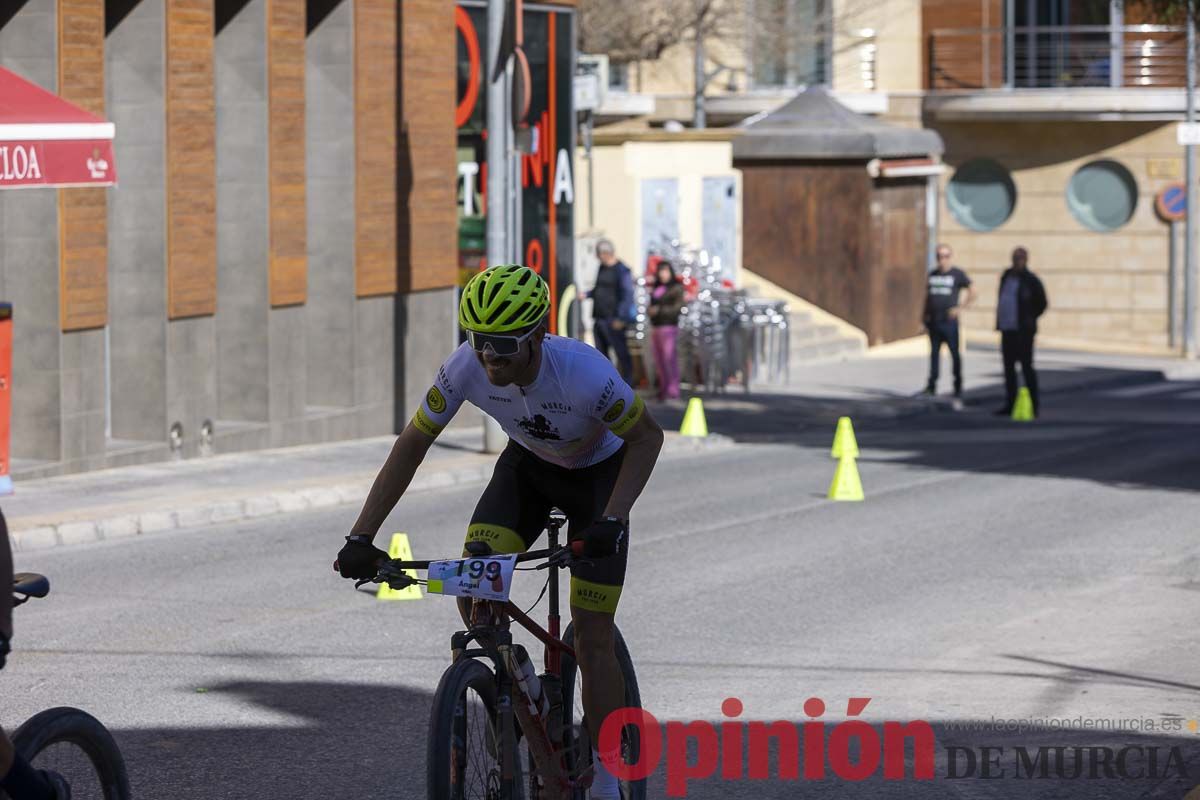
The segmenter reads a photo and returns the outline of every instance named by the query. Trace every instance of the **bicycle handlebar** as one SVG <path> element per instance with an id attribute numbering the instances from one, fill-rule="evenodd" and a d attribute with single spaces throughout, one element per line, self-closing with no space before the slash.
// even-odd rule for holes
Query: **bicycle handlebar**
<path id="1" fill-rule="evenodd" d="M 583 541 L 575 541 L 555 549 L 543 549 L 517 554 L 516 559 L 517 563 L 548 559 L 565 551 L 569 551 L 572 556 L 579 557 L 583 555 Z M 415 560 L 407 561 L 396 559 L 383 562 L 394 568 L 409 570 L 427 570 L 430 564 L 439 560 L 458 560 L 451 559 Z M 506 554 L 489 553 L 485 554 L 463 556 L 459 558 L 485 558 Z"/>
<path id="2" fill-rule="evenodd" d="M 406 561 L 398 559 L 389 559 L 380 563 L 375 577 L 356 581 L 356 587 L 369 583 L 386 583 L 396 589 L 417 583 L 417 579 L 405 574 L 409 570 L 428 570 L 430 564 L 437 560 L 419 560 Z M 554 549 L 543 549 L 517 554 L 515 561 L 519 563 L 546 559 L 546 563 L 538 566 L 538 570 L 552 567 L 559 568 L 567 567 L 582 559 L 583 541 L 575 541 Z M 463 558 L 484 558 L 500 554 L 491 553 L 465 556 Z"/>

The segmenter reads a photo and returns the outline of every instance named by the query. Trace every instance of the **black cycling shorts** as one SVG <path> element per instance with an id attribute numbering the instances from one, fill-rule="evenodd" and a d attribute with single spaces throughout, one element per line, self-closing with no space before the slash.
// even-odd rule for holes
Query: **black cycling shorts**
<path id="1" fill-rule="evenodd" d="M 579 469 L 569 469 L 546 462 L 511 440 L 498 458 L 491 480 L 478 501 L 469 526 L 466 541 L 484 541 L 497 553 L 514 553 L 527 551 L 544 530 L 550 510 L 556 506 L 568 516 L 568 540 L 575 541 L 595 521 L 604 515 L 624 456 L 624 447 L 602 462 Z M 627 553 L 572 568 L 570 605 L 577 608 L 608 613 L 615 613 L 626 571 Z"/>

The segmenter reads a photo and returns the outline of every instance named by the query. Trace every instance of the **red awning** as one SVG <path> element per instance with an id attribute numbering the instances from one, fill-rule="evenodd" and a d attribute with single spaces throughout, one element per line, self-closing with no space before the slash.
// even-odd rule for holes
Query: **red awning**
<path id="1" fill-rule="evenodd" d="M 113 124 L 83 110 L 6 69 L 0 67 L 0 189 L 33 186 L 108 186 L 116 183 L 116 173 L 112 145 L 116 129 Z"/>

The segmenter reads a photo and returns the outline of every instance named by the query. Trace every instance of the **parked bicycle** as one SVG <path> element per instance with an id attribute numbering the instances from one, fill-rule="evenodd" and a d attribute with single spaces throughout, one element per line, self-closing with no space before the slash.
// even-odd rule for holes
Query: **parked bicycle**
<path id="1" fill-rule="evenodd" d="M 558 538 L 567 518 L 556 510 L 547 520 L 548 548 L 517 555 L 494 555 L 484 542 L 468 543 L 468 556 L 440 561 L 386 561 L 375 578 L 357 583 L 386 583 L 396 590 L 420 583 L 428 592 L 472 598 L 469 630 L 456 632 L 451 640 L 453 662 L 442 676 L 433 699 L 427 747 L 427 793 L 432 800 L 586 800 L 593 772 L 588 723 L 583 717 L 571 624 L 559 638 L 559 570 L 580 562 L 581 543 L 560 546 Z M 544 629 L 508 599 L 515 571 L 548 570 L 547 580 L 535 606 L 548 594 L 548 621 Z M 640 708 L 640 696 L 629 652 L 618 629 L 615 633 L 616 654 L 624 677 L 626 706 Z M 545 671 L 538 675 L 524 646 L 513 642 L 510 626 L 513 620 L 543 643 Z M 621 758 L 632 765 L 640 759 L 640 740 L 636 727 L 628 726 L 622 730 Z M 645 780 L 621 783 L 623 800 L 645 800 Z M 426 579 L 416 578 L 415 570 L 426 570 Z M 516 566 L 537 561 L 543 562 L 534 567 Z"/>
<path id="2" fill-rule="evenodd" d="M 68 707 L 56 707 L 37 713 L 18 728 L 11 738 L 12 747 L 35 768 L 55 773 L 63 777 L 69 786 L 71 800 L 130 800 L 131 794 L 124 760 L 112 735 L 97 719 L 81 710 Z M 31 573 L 19 573 L 14 576 L 14 606 L 20 605 L 32 598 L 43 598 L 49 593 L 50 583 L 44 576 Z M 8 798 L 0 791 L 0 798 Z"/>

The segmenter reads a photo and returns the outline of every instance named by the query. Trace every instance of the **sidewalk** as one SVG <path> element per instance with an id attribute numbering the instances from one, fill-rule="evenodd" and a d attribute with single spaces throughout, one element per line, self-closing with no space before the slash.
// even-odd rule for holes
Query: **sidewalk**
<path id="1" fill-rule="evenodd" d="M 144 535 L 162 531 L 218 524 L 304 510 L 362 503 L 396 439 L 393 435 L 373 438 L 157 463 L 18 482 L 13 495 L 0 498 L 14 550 L 21 552 Z M 410 485 L 409 492 L 480 483 L 489 478 L 496 456 L 481 452 L 482 428 L 468 428 L 443 432 Z M 730 445 L 730 440 L 716 435 L 702 441 L 668 433 L 663 456 L 667 458 Z"/>
<path id="2" fill-rule="evenodd" d="M 234 522 L 282 513 L 362 503 L 394 440 L 393 435 L 367 439 L 158 463 L 18 482 L 15 495 L 0 498 L 15 550 L 25 551 L 144 535 L 160 531 Z M 758 431 L 760 441 L 779 441 L 779 425 L 828 427 L 838 416 L 896 418 L 949 409 L 949 358 L 944 355 L 940 397 L 915 396 L 927 378 L 928 357 L 907 352 L 811 365 L 793 373 L 788 386 L 755 387 L 752 396 L 734 390 L 704 399 L 714 431 L 735 411 L 739 426 L 719 431 L 746 439 L 744 427 Z M 1164 380 L 1200 379 L 1200 364 L 1178 360 L 1041 351 L 1036 356 L 1046 406 L 1056 393 Z M 480 452 L 481 428 L 447 429 L 432 448 L 409 491 L 482 483 L 489 477 L 495 457 Z M 971 346 L 964 360 L 967 405 L 999 405 L 1003 398 L 1003 377 L 997 349 Z M 716 432 L 707 439 L 690 439 L 668 432 L 664 459 L 731 445 L 731 439 Z M 651 404 L 660 422 L 668 429 L 678 428 L 684 405 L 675 401 L 667 405 Z M 784 404 L 764 401 L 764 396 L 775 396 Z"/>
<path id="3" fill-rule="evenodd" d="M 815 364 L 793 371 L 788 386 L 755 388 L 755 391 L 803 396 L 822 401 L 839 401 L 862 413 L 883 416 L 904 416 L 950 406 L 953 381 L 949 353 L 943 350 L 937 398 L 919 396 L 927 380 L 929 364 L 927 345 L 915 354 L 910 347 L 901 355 L 868 355 L 863 359 Z M 1200 363 L 1176 359 L 1038 350 L 1035 359 L 1042 394 L 1169 380 L 1200 379 Z M 1004 379 L 999 348 L 973 344 L 964 353 L 964 400 L 968 405 L 989 404 L 1001 405 L 1004 399 Z"/>

